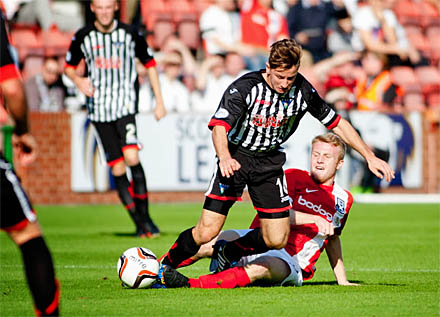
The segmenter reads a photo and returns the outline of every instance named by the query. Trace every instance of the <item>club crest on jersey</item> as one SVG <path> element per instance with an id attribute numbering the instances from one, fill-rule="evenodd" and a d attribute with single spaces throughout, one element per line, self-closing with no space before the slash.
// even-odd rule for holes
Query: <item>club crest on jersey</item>
<path id="1" fill-rule="evenodd" d="M 333 221 L 334 227 L 339 227 L 341 224 L 341 219 L 344 217 L 345 213 L 345 203 L 341 198 L 337 197 L 336 198 L 336 202 L 335 206 L 336 212 L 334 216 Z"/>
<path id="2" fill-rule="evenodd" d="M 226 109 L 222 108 L 220 108 L 215 114 L 215 118 L 222 119 L 227 118 L 229 114 L 229 113 Z"/>
<path id="3" fill-rule="evenodd" d="M 229 185 L 224 184 L 220 183 L 219 184 L 220 193 L 223 195 L 226 189 L 227 190 L 229 187 Z"/>

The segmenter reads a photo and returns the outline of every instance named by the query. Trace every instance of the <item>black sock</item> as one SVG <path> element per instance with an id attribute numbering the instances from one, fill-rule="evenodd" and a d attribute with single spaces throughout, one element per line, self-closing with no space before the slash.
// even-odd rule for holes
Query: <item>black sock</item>
<path id="1" fill-rule="evenodd" d="M 57 281 L 56 283 L 54 268 L 50 252 L 43 238 L 41 236 L 30 240 L 21 245 L 20 246 L 28 284 L 33 298 L 36 309 L 44 316 L 58 316 L 59 313 L 58 308 L 59 303 Z"/>
<path id="2" fill-rule="evenodd" d="M 241 257 L 254 254 L 258 254 L 266 252 L 270 250 L 267 246 L 263 238 L 260 227 L 251 231 L 242 237 L 232 241 L 227 242 L 224 248 L 224 253 L 227 258 L 233 261 L 238 261 Z"/>
<path id="3" fill-rule="evenodd" d="M 130 166 L 133 182 L 133 186 L 134 202 L 136 206 L 138 213 L 142 215 L 143 221 L 151 222 L 149 211 L 148 190 L 147 190 L 145 174 L 141 164 L 140 163 L 134 166 Z"/>
<path id="4" fill-rule="evenodd" d="M 177 268 L 179 264 L 186 260 L 197 253 L 200 248 L 196 243 L 192 234 L 192 229 L 194 228 L 190 228 L 180 233 L 180 234 L 176 241 L 168 252 L 167 256 L 163 259 L 162 263 L 170 266 L 174 268 Z"/>
<path id="5" fill-rule="evenodd" d="M 129 187 L 130 185 L 126 174 L 118 176 L 114 176 L 115 183 L 118 194 L 121 201 L 136 226 L 137 230 L 143 226 L 143 218 L 141 214 L 137 212 L 134 200 L 129 191 Z"/>

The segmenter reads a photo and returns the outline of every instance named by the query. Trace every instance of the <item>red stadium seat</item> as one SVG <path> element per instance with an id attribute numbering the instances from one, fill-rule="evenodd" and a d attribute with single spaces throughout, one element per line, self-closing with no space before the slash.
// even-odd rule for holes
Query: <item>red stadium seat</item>
<path id="1" fill-rule="evenodd" d="M 16 47 L 18 52 L 20 62 L 23 62 L 28 55 L 43 55 L 44 51 L 43 49 L 43 45 L 41 41 L 33 30 L 29 29 L 23 29 L 19 28 L 17 29 L 12 29 L 10 33 L 12 45 Z"/>
<path id="2" fill-rule="evenodd" d="M 422 92 L 427 96 L 440 92 L 440 72 L 433 66 L 424 66 L 416 68 L 415 72 L 419 82 L 420 82 L 422 88 Z"/>
<path id="3" fill-rule="evenodd" d="M 407 34 L 407 37 L 410 42 L 413 46 L 419 50 L 428 54 L 429 54 L 430 50 L 430 44 L 423 34 L 420 32 L 421 33 L 417 33 Z"/>
<path id="4" fill-rule="evenodd" d="M 394 11 L 399 21 L 402 25 L 406 25 L 411 24 L 416 25 L 420 25 L 420 21 L 421 17 L 420 11 L 418 5 L 414 2 L 410 0 L 399 0 L 401 1 L 397 1 L 394 7 Z"/>
<path id="5" fill-rule="evenodd" d="M 430 109 L 435 109 L 440 110 L 440 93 L 436 93 L 429 95 L 427 99 L 427 103 Z"/>
<path id="6" fill-rule="evenodd" d="M 426 110 L 426 108 L 423 95 L 419 93 L 410 93 L 403 96 L 403 104 L 406 111 L 422 111 Z"/>
<path id="7" fill-rule="evenodd" d="M 412 92 L 421 92 L 421 87 L 419 82 L 412 68 L 408 66 L 395 66 L 390 70 L 392 82 L 403 89 L 405 94 Z"/>

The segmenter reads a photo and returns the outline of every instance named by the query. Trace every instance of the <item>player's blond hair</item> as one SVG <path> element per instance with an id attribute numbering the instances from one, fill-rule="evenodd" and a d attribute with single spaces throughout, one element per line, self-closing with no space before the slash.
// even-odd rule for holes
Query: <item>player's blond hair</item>
<path id="1" fill-rule="evenodd" d="M 346 152 L 346 145 L 342 139 L 337 135 L 333 133 L 330 132 L 325 134 L 316 136 L 312 141 L 312 145 L 313 145 L 318 142 L 322 142 L 330 144 L 335 146 L 339 148 L 339 160 L 343 160 Z"/>
<path id="2" fill-rule="evenodd" d="M 270 68 L 275 69 L 279 68 L 284 69 L 289 69 L 296 65 L 297 71 L 300 66 L 300 63 L 302 52 L 301 46 L 293 39 L 284 39 L 276 42 L 271 45 L 271 48 L 268 61 Z"/>

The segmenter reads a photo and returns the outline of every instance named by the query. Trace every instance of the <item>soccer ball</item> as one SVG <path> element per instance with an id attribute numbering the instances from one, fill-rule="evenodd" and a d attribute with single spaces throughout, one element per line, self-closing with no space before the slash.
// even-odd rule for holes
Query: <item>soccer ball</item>
<path id="1" fill-rule="evenodd" d="M 156 280 L 159 270 L 159 264 L 155 255 L 151 250 L 141 247 L 134 247 L 123 252 L 118 261 L 117 265 L 118 275 L 124 286 L 132 288 L 146 288 L 151 286 Z"/>

